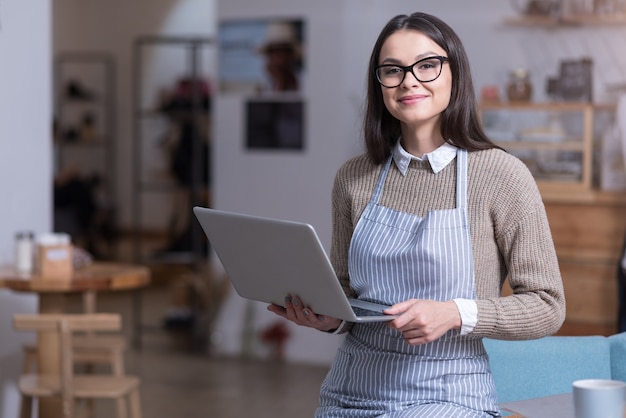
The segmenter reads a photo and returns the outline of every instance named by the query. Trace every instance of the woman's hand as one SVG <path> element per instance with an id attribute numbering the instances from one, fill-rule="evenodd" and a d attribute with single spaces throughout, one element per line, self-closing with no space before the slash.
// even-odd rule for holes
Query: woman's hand
<path id="1" fill-rule="evenodd" d="M 272 312 L 298 325 L 314 328 L 323 331 L 332 331 L 337 329 L 340 325 L 342 321 L 338 319 L 316 314 L 308 307 L 305 307 L 300 298 L 296 296 L 287 296 L 285 299 L 285 307 L 273 304 L 269 305 L 267 309 Z"/>
<path id="2" fill-rule="evenodd" d="M 431 342 L 439 338 L 449 330 L 461 328 L 461 318 L 456 304 L 452 301 L 441 302 L 429 300 L 422 300 L 412 299 L 394 305 L 384 311 L 386 314 L 397 315 L 397 318 L 388 323 L 389 327 L 401 331 L 404 339 L 409 345 L 418 345 Z"/>

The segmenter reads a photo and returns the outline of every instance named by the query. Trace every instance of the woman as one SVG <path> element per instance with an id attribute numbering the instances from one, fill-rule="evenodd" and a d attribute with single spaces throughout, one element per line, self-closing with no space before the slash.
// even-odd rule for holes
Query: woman
<path id="1" fill-rule="evenodd" d="M 345 163 L 337 174 L 333 191 L 333 233 L 331 261 L 348 295 L 392 306 L 385 312 L 396 317 L 387 323 L 352 324 L 315 314 L 296 296 L 288 296 L 285 309 L 272 304 L 268 309 L 300 325 L 335 333 L 349 332 L 322 386 L 318 417 L 480 417 L 499 416 L 495 388 L 481 337 L 504 339 L 533 339 L 555 333 L 564 321 L 565 301 L 557 260 L 544 207 L 534 179 L 524 164 L 492 143 L 483 133 L 478 119 L 468 59 L 459 38 L 450 27 L 437 18 L 420 12 L 407 16 L 396 16 L 384 27 L 374 47 L 369 64 L 367 107 L 364 123 L 366 153 Z M 501 297 L 502 285 L 508 276 L 514 294 Z"/>

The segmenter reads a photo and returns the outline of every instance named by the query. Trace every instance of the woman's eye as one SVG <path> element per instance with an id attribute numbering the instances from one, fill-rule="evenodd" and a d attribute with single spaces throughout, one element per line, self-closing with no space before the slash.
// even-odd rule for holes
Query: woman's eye
<path id="1" fill-rule="evenodd" d="M 424 62 L 419 65 L 419 69 L 422 70 L 428 70 L 434 68 L 435 68 L 435 63 L 431 62 Z"/>

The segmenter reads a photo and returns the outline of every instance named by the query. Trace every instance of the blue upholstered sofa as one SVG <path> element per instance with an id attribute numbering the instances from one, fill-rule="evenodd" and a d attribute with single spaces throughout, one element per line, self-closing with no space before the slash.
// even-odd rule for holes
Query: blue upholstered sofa
<path id="1" fill-rule="evenodd" d="M 607 337 L 601 336 L 550 336 L 534 340 L 520 341 L 507 341 L 484 339 L 484 344 L 488 353 L 498 395 L 498 401 L 501 403 L 572 392 L 571 385 L 574 380 L 590 378 L 608 378 L 626 381 L 626 332 Z"/>

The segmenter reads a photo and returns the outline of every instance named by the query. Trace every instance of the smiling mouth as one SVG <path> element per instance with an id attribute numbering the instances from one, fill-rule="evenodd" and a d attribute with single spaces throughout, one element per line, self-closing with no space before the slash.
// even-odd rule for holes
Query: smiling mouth
<path id="1" fill-rule="evenodd" d="M 419 101 L 421 101 L 427 98 L 427 96 L 421 95 L 415 95 L 413 96 L 407 96 L 403 97 L 398 100 L 401 103 L 411 103 Z"/>

